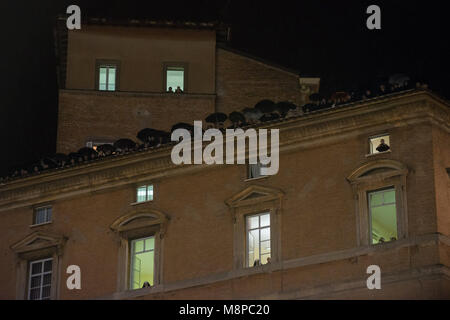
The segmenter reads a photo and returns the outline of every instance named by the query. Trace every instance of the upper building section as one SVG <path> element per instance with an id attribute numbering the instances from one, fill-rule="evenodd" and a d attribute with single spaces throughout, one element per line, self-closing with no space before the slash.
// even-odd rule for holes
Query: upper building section
<path id="1" fill-rule="evenodd" d="M 113 142 L 120 138 L 136 139 L 136 133 L 142 129 L 147 128 L 169 131 L 173 125 L 182 122 L 191 123 L 196 120 L 203 120 L 212 113 L 219 112 L 227 114 L 253 107 L 262 100 L 267 99 L 301 105 L 308 101 L 309 94 L 319 91 L 319 79 L 300 79 L 297 72 L 230 48 L 227 44 L 230 37 L 230 28 L 214 23 L 180 23 L 133 20 L 121 22 L 98 19 L 90 19 L 83 22 L 81 30 L 67 31 L 65 20 L 60 18 L 57 27 L 58 76 L 60 86 L 57 143 L 57 151 L 65 154 L 84 147 Z"/>
<path id="2" fill-rule="evenodd" d="M 98 23 L 92 22 L 84 23 L 81 30 L 67 31 L 59 28 L 62 42 L 60 47 L 63 61 L 60 78 L 65 89 L 118 91 L 133 92 L 167 92 L 170 86 L 175 91 L 178 85 L 185 92 L 194 93 L 211 94 L 215 93 L 215 64 L 216 30 L 214 24 L 202 24 L 195 28 L 185 24 L 175 27 L 171 24 L 130 22 L 126 25 L 110 25 Z M 62 40 L 67 36 L 67 46 Z"/>

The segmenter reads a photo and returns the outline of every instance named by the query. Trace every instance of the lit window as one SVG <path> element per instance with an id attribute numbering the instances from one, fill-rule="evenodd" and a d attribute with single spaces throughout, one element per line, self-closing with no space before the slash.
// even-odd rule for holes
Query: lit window
<path id="1" fill-rule="evenodd" d="M 43 207 L 35 209 L 34 215 L 34 219 L 33 224 L 36 225 L 42 224 L 46 223 L 51 222 L 52 218 L 52 207 L 50 206 L 48 207 Z"/>
<path id="2" fill-rule="evenodd" d="M 146 185 L 137 188 L 137 202 L 141 202 L 152 201 L 153 199 L 153 185 Z"/>
<path id="3" fill-rule="evenodd" d="M 261 174 L 261 168 L 264 166 L 260 163 L 256 164 L 249 164 L 248 167 L 248 179 L 253 179 L 261 177 L 265 177 Z"/>
<path id="4" fill-rule="evenodd" d="M 397 228 L 396 196 L 394 187 L 386 190 L 371 192 L 368 195 L 370 218 L 371 226 L 372 244 L 382 243 L 397 240 L 398 237 Z"/>
<path id="5" fill-rule="evenodd" d="M 384 135 L 375 137 L 369 139 L 370 147 L 370 154 L 374 154 L 387 151 L 390 150 L 390 139 L 389 135 Z"/>
<path id="6" fill-rule="evenodd" d="M 100 91 L 115 91 L 116 89 L 116 73 L 117 67 L 113 65 L 100 65 L 99 68 L 99 80 L 98 87 Z"/>
<path id="7" fill-rule="evenodd" d="M 147 282 L 151 287 L 154 283 L 154 262 L 155 240 L 154 236 L 135 240 L 131 241 L 131 283 L 131 289 L 141 289 Z"/>
<path id="8" fill-rule="evenodd" d="M 29 270 L 28 300 L 50 300 L 51 292 L 52 265 L 52 258 L 48 259 L 30 262 L 29 266 Z"/>
<path id="9" fill-rule="evenodd" d="M 177 88 L 179 87 L 181 91 L 184 91 L 184 72 L 185 72 L 183 67 L 167 67 L 166 72 L 166 91 L 170 91 L 171 88 L 173 92 L 177 92 Z"/>
<path id="10" fill-rule="evenodd" d="M 247 216 L 246 220 L 247 240 L 247 251 L 248 261 L 247 266 L 249 267 L 256 266 L 270 262 L 271 254 L 271 244 L 270 221 L 270 213 L 264 213 L 262 214 Z"/>

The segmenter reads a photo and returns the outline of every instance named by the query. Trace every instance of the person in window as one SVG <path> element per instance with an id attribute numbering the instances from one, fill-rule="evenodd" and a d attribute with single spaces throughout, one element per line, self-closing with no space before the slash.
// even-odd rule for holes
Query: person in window
<path id="1" fill-rule="evenodd" d="M 169 93 L 173 93 L 174 92 L 172 88 L 173 87 L 169 87 L 167 91 Z"/>
<path id="2" fill-rule="evenodd" d="M 260 266 L 260 262 L 259 259 L 256 259 L 254 262 L 253 266 L 255 267 L 256 266 Z"/>
<path id="3" fill-rule="evenodd" d="M 175 93 L 183 93 L 183 90 L 179 87 L 181 86 L 177 86 L 177 90 L 176 88 Z"/>
<path id="4" fill-rule="evenodd" d="M 151 287 L 150 283 L 147 281 L 145 281 L 142 288 Z"/>
<path id="5" fill-rule="evenodd" d="M 391 148 L 386 144 L 384 139 L 381 139 L 380 144 L 376 149 L 378 152 L 384 152 L 389 150 Z"/>

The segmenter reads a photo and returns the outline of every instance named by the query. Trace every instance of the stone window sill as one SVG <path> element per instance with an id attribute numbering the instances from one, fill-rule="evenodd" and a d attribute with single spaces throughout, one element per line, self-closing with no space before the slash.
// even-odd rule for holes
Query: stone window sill
<path id="1" fill-rule="evenodd" d="M 52 221 L 47 222 L 38 224 L 33 224 L 28 227 L 33 228 L 34 228 L 38 227 L 52 224 Z"/>
<path id="2" fill-rule="evenodd" d="M 266 179 L 270 176 L 259 176 L 261 177 L 253 178 L 248 178 L 244 180 L 244 182 L 248 182 L 260 180 L 265 179 Z"/>
<path id="3" fill-rule="evenodd" d="M 365 157 L 367 158 L 379 155 L 389 154 L 392 153 L 391 150 L 387 150 L 389 151 L 380 152 L 371 154 L 366 154 Z"/>

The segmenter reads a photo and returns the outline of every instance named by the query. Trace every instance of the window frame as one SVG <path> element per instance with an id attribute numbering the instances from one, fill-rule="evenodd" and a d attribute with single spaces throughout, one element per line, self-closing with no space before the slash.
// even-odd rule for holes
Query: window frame
<path id="1" fill-rule="evenodd" d="M 154 201 L 155 197 L 155 185 L 152 183 L 148 183 L 146 184 L 142 184 L 138 185 L 135 189 L 135 202 L 132 204 L 139 204 L 148 203 Z M 146 191 L 146 200 L 144 201 L 139 201 L 139 197 L 138 193 L 140 188 L 142 188 L 145 187 Z M 152 189 L 152 197 L 150 201 L 148 198 L 148 189 L 151 185 Z"/>
<path id="2" fill-rule="evenodd" d="M 259 230 L 259 263 L 258 267 L 266 264 L 262 264 L 261 257 L 261 242 L 265 242 L 261 240 L 261 230 L 269 228 L 270 239 L 264 241 L 270 241 L 270 249 L 269 258 L 272 259 L 272 234 L 271 215 L 271 211 L 256 213 L 250 214 L 246 214 L 244 218 L 245 220 L 245 255 L 246 253 L 245 262 L 245 268 L 252 268 L 256 266 L 250 264 L 249 257 L 249 253 L 250 249 L 248 240 L 250 231 Z M 258 228 L 248 229 L 248 219 L 252 217 L 258 217 L 259 222 L 258 223 Z M 269 215 L 269 226 L 261 227 L 260 221 L 260 217 L 264 215 Z"/>
<path id="3" fill-rule="evenodd" d="M 369 223 L 368 221 L 369 227 L 369 244 L 373 246 L 382 244 L 378 243 L 374 244 L 373 241 L 372 220 L 372 207 L 370 204 L 370 195 L 373 194 L 378 193 L 385 192 L 389 190 L 393 190 L 395 193 L 395 209 L 396 225 L 397 241 L 399 237 L 399 215 L 397 201 L 397 192 L 394 184 L 393 186 L 388 186 L 381 189 L 373 190 L 368 190 L 367 193 L 367 199 L 368 211 Z M 387 241 L 385 241 L 385 243 L 392 242 L 390 239 Z"/>
<path id="4" fill-rule="evenodd" d="M 408 237 L 408 221 L 407 198 L 406 181 L 409 170 L 405 165 L 398 161 L 387 159 L 373 160 L 362 165 L 352 172 L 347 178 L 352 188 L 355 204 L 357 243 L 358 246 L 378 246 L 387 244 L 392 242 L 388 242 L 381 244 L 371 244 L 371 238 L 370 215 L 369 211 L 368 192 L 390 188 L 394 188 L 395 192 L 397 219 L 397 240 L 401 240 Z"/>
<path id="5" fill-rule="evenodd" d="M 51 293 L 53 285 L 52 281 L 53 279 L 53 274 L 54 260 L 51 256 L 51 258 L 46 258 L 37 260 L 29 261 L 28 264 L 29 271 L 28 274 L 27 298 L 27 300 L 31 300 L 31 290 L 36 288 L 31 288 L 31 281 L 32 277 L 37 276 L 32 274 L 32 265 L 34 264 L 41 263 L 42 267 L 42 272 L 41 272 L 36 275 L 40 275 L 41 281 L 39 288 L 40 288 L 40 298 L 38 299 L 32 299 L 35 300 L 43 300 L 45 299 L 42 299 L 42 293 L 44 285 L 43 284 L 43 277 L 48 274 L 52 275 L 51 276 L 50 279 L 50 296 L 46 300 L 51 300 L 52 295 Z M 50 272 L 44 272 L 44 266 L 46 261 L 51 261 L 52 263 L 52 268 Z"/>
<path id="6" fill-rule="evenodd" d="M 188 93 L 189 88 L 188 84 L 189 64 L 190 63 L 184 62 L 163 62 L 162 68 L 163 70 L 163 75 L 162 92 L 164 93 L 168 93 L 167 88 L 167 72 L 169 68 L 183 68 L 183 93 Z M 177 88 L 173 88 L 174 93 L 176 89 Z"/>
<path id="7" fill-rule="evenodd" d="M 281 260 L 281 232 L 282 210 L 282 203 L 284 195 L 283 191 L 275 188 L 258 185 L 251 185 L 224 202 L 229 208 L 233 224 L 233 270 L 248 270 L 258 268 L 274 268 Z M 248 267 L 246 216 L 260 214 L 262 213 L 270 213 L 270 228 L 271 250 L 271 260 L 270 264 Z"/>
<path id="8" fill-rule="evenodd" d="M 32 222 L 31 227 L 41 226 L 42 225 L 51 224 L 53 221 L 53 206 L 51 205 L 43 205 L 45 206 L 40 206 L 33 208 L 33 218 Z M 46 221 L 41 223 L 37 223 L 36 221 L 37 217 L 37 212 L 42 209 L 46 209 L 46 218 L 48 219 L 48 209 L 51 209 L 50 219 Z"/>
<path id="9" fill-rule="evenodd" d="M 97 59 L 96 61 L 95 74 L 95 90 L 99 91 L 100 92 L 113 92 L 120 91 L 120 61 L 116 60 Z M 115 80 L 115 89 L 113 90 L 100 90 L 100 67 L 110 67 L 114 66 L 116 71 Z M 107 85 L 108 88 L 108 82 L 106 85 Z"/>
<path id="10" fill-rule="evenodd" d="M 381 154 L 390 153 L 392 148 L 391 145 L 391 134 L 387 132 L 386 132 L 382 134 L 373 135 L 368 137 L 368 151 L 367 156 L 371 156 Z M 374 150 L 377 152 L 372 152 L 372 145 L 373 147 L 372 140 L 374 139 L 381 138 L 383 137 L 387 137 L 389 138 L 389 142 L 388 146 L 391 148 L 389 150 L 380 152 L 376 151 L 376 147 L 374 147 Z"/>
<path id="11" fill-rule="evenodd" d="M 250 181 L 262 179 L 270 177 L 268 176 L 270 175 L 262 175 L 260 171 L 259 176 L 255 177 L 250 177 L 251 167 L 252 166 L 258 165 L 260 170 L 264 165 L 258 162 L 257 164 L 247 164 L 246 167 L 247 168 L 246 177 L 245 181 Z"/>
<path id="12" fill-rule="evenodd" d="M 157 242 L 155 233 L 150 234 L 152 235 L 148 235 L 143 237 L 141 236 L 136 238 L 132 238 L 128 239 L 129 247 L 129 256 L 130 258 L 128 270 L 129 270 L 128 289 L 133 291 L 136 290 L 141 289 L 142 287 L 134 289 L 132 288 L 133 284 L 133 265 L 134 247 L 134 243 L 137 241 L 144 240 L 144 247 L 145 245 L 145 240 L 150 239 L 154 239 L 154 245 L 152 250 L 140 252 L 141 253 L 149 252 L 153 252 L 153 277 L 152 282 L 153 282 L 152 286 L 156 285 L 155 284 L 155 280 L 156 268 L 155 269 L 156 261 L 156 251 L 157 253 L 156 246 Z"/>
<path id="13" fill-rule="evenodd" d="M 154 236 L 155 240 L 154 249 L 154 282 L 152 288 L 160 285 L 163 278 L 163 258 L 164 238 L 166 230 L 170 217 L 162 212 L 144 208 L 135 209 L 128 213 L 118 218 L 111 224 L 110 228 L 117 234 L 119 247 L 118 262 L 118 268 L 117 287 L 119 292 L 129 291 L 134 292 L 130 288 L 131 274 L 130 276 L 131 264 L 131 241 L 141 238 L 145 238 Z M 143 290 L 147 290 L 150 288 L 145 288 Z"/>

